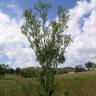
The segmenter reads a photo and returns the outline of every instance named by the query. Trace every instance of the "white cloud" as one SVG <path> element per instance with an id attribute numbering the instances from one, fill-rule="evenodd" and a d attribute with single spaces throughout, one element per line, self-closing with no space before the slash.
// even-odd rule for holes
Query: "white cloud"
<path id="1" fill-rule="evenodd" d="M 36 59 L 33 51 L 29 48 L 29 44 L 27 40 L 27 38 L 24 38 L 26 37 L 22 34 L 20 29 L 23 21 L 22 19 L 20 22 L 17 22 L 13 17 L 13 19 L 8 17 L 8 15 L 7 15 L 2 12 L 0 12 L 0 22 L 1 20 L 0 25 L 0 56 L 4 55 L 7 56 L 8 56 L 9 60 L 10 61 L 6 61 L 5 59 L 5 63 L 7 63 L 12 66 L 14 67 L 15 66 L 25 67 L 28 66 L 36 66 L 36 62 L 35 58 Z M 12 60 L 13 58 L 14 60 L 14 61 Z"/>
<path id="2" fill-rule="evenodd" d="M 3 14 L 2 13 L 1 11 L 0 14 L 0 26 L 3 22 L 3 25 L 5 23 L 9 23 L 9 17 L 7 15 Z"/>
<path id="3" fill-rule="evenodd" d="M 91 2 L 87 2 L 86 0 L 84 1 L 80 1 L 76 4 L 78 5 L 72 9 L 71 10 L 70 19 L 68 25 L 69 23 L 68 33 L 72 33 L 71 34 L 73 38 L 73 43 L 68 47 L 66 55 L 66 61 L 65 65 L 69 66 L 69 65 L 73 66 L 77 64 L 83 64 L 89 61 L 89 60 L 93 60 L 91 61 L 96 62 L 96 53 L 95 55 L 96 51 L 96 0 L 91 0 Z M 81 29 L 80 26 L 81 25 L 82 25 L 79 21 L 82 21 L 83 19 L 83 25 L 82 27 Z"/>

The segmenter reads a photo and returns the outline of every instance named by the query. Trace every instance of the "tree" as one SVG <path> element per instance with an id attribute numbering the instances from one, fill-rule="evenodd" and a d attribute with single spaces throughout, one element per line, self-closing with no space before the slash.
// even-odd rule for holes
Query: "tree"
<path id="1" fill-rule="evenodd" d="M 5 70 L 2 66 L 2 64 L 0 64 L 0 76 L 5 76 Z"/>
<path id="2" fill-rule="evenodd" d="M 15 73 L 15 70 L 13 68 L 9 68 L 7 71 L 7 74 L 11 74 Z"/>
<path id="3" fill-rule="evenodd" d="M 21 72 L 21 70 L 18 66 L 15 71 L 16 74 L 20 74 Z"/>
<path id="4" fill-rule="evenodd" d="M 96 68 L 96 64 L 94 62 L 93 65 L 93 69 Z"/>
<path id="5" fill-rule="evenodd" d="M 5 76 L 5 74 L 6 74 L 9 67 L 9 65 L 4 64 L 0 64 L 0 74 L 1 76 Z"/>
<path id="6" fill-rule="evenodd" d="M 76 65 L 75 70 L 75 72 L 81 72 L 85 71 L 85 68 L 81 65 Z"/>
<path id="7" fill-rule="evenodd" d="M 1 76 L 5 76 L 5 74 L 13 74 L 14 72 L 14 68 L 13 70 L 10 66 L 9 68 L 9 65 L 5 64 L 0 64 L 0 74 Z"/>
<path id="8" fill-rule="evenodd" d="M 64 63 L 65 59 L 65 57 L 64 55 L 66 47 L 70 44 L 71 40 L 71 36 L 64 33 L 64 31 L 67 27 L 66 24 L 69 16 L 68 14 L 68 10 L 65 9 L 61 7 L 58 8 L 57 15 L 58 20 L 53 20 L 50 22 L 48 22 L 47 18 L 48 14 L 48 10 L 51 8 L 51 4 L 44 1 L 40 1 L 35 7 L 37 14 L 35 16 L 32 10 L 25 10 L 24 14 L 25 18 L 25 21 L 22 27 L 22 33 L 27 37 L 29 42 L 30 42 L 30 46 L 34 51 L 36 55 L 38 61 L 41 67 L 41 69 L 39 79 L 41 87 L 40 96 L 51 96 L 51 95 L 53 91 L 55 71 L 54 69 L 56 69 L 58 65 Z"/>
<path id="9" fill-rule="evenodd" d="M 25 68 L 21 70 L 21 76 L 27 78 L 38 77 L 38 71 L 40 71 L 36 69 L 38 68 L 33 68 L 29 67 L 31 68 Z"/>
<path id="10" fill-rule="evenodd" d="M 93 67 L 93 63 L 89 61 L 90 62 L 85 63 L 86 68 L 88 68 L 88 70 L 91 70 L 89 69 Z"/>
<path id="11" fill-rule="evenodd" d="M 89 71 L 92 67 L 93 71 L 95 67 L 96 69 L 96 64 L 90 61 L 86 63 L 85 62 L 85 67 L 88 68 Z"/>

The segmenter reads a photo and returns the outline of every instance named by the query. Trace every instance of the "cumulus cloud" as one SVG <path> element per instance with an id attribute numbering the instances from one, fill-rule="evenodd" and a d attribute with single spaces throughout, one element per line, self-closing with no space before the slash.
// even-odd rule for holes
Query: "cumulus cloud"
<path id="1" fill-rule="evenodd" d="M 77 2 L 77 6 L 70 10 L 70 18 L 68 23 L 69 27 L 67 30 L 69 34 L 71 34 L 73 39 L 73 43 L 68 47 L 66 54 L 66 60 L 65 65 L 67 66 L 72 65 L 70 66 L 75 66 L 77 64 L 83 64 L 89 61 L 91 61 L 96 62 L 96 53 L 95 55 L 96 51 L 96 0 L 90 0 L 90 2 L 86 1 L 88 0 L 82 0 L 84 1 L 79 1 Z"/>
<path id="2" fill-rule="evenodd" d="M 3 56 L 7 56 L 9 60 L 6 61 L 5 59 L 5 62 L 0 62 L 1 63 L 6 63 L 14 67 L 17 66 L 18 68 L 18 66 L 20 67 L 33 66 L 31 65 L 36 66 L 37 62 L 36 64 L 35 58 L 36 59 L 33 51 L 29 48 L 29 44 L 27 40 L 27 38 L 24 38 L 26 37 L 22 34 L 20 29 L 22 24 L 23 20 L 22 20 L 18 22 L 13 18 L 13 19 L 9 17 L 7 17 L 9 16 L 0 11 L 0 54 L 1 58 Z"/>

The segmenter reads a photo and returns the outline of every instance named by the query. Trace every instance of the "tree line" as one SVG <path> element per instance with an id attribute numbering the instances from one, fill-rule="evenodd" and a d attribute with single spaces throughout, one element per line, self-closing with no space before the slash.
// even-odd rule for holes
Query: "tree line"
<path id="1" fill-rule="evenodd" d="M 28 68 L 22 68 L 18 67 L 15 69 L 11 68 L 9 65 L 5 64 L 0 64 L 0 77 L 4 77 L 4 76 L 9 74 L 10 75 L 14 75 L 21 76 L 27 78 L 38 77 L 38 73 L 40 68 L 36 68 L 32 67 Z"/>
<path id="2" fill-rule="evenodd" d="M 27 78 L 38 77 L 39 75 L 40 70 L 41 72 L 41 68 L 36 68 L 32 67 L 26 68 L 21 68 L 17 67 L 16 69 L 11 68 L 9 65 L 5 64 L 0 64 L 0 76 L 5 76 L 7 74 L 13 75 L 11 74 L 15 75 L 20 76 Z M 61 74 L 71 72 L 79 72 L 90 71 L 94 71 L 96 67 L 96 64 L 90 61 L 82 65 L 77 65 L 74 67 L 68 67 L 53 69 L 56 70 L 56 74 Z"/>
<path id="3" fill-rule="evenodd" d="M 88 71 L 94 71 L 96 67 L 96 63 L 94 63 L 90 61 L 88 61 L 88 62 L 82 65 L 76 65 L 75 68 L 75 72 L 79 72 Z"/>

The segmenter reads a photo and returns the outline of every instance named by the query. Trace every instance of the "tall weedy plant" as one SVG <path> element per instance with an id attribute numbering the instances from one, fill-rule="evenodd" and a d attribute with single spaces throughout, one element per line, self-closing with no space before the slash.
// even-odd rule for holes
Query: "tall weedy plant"
<path id="1" fill-rule="evenodd" d="M 30 43 L 30 46 L 34 51 L 36 55 L 38 61 L 41 67 L 41 69 L 39 77 L 39 81 L 41 86 L 40 91 L 40 96 L 51 96 L 52 92 L 53 92 L 54 84 L 55 74 L 55 70 L 60 63 L 64 63 L 65 59 L 64 55 L 66 47 L 70 44 L 71 40 L 71 39 L 70 35 L 66 35 L 64 32 L 64 31 L 67 27 L 66 25 L 68 18 L 68 11 L 61 7 L 58 8 L 57 12 L 56 21 L 55 19 L 50 22 L 48 22 L 47 18 L 48 14 L 48 10 L 52 7 L 50 3 L 44 2 L 46 1 L 41 0 L 35 7 L 34 11 L 30 10 L 25 10 L 24 14 L 25 18 L 25 21 L 22 27 L 22 32 L 28 39 Z M 34 13 L 35 12 L 35 15 Z"/>

